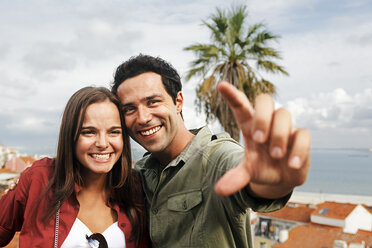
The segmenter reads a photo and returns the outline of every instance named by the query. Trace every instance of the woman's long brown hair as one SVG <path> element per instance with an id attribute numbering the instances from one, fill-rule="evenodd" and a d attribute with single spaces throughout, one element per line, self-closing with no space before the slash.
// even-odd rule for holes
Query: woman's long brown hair
<path id="1" fill-rule="evenodd" d="M 74 192 L 75 182 L 84 188 L 84 183 L 82 179 L 81 172 L 82 166 L 77 159 L 75 153 L 77 141 L 79 137 L 84 120 L 87 107 L 91 104 L 108 100 L 116 105 L 120 115 L 123 141 L 124 145 L 122 155 L 107 175 L 106 183 L 106 187 L 110 193 L 110 201 L 116 202 L 123 211 L 127 214 L 132 226 L 132 234 L 128 240 L 135 240 L 138 245 L 144 232 L 146 219 L 143 205 L 138 197 L 138 184 L 141 188 L 138 178 L 132 168 L 131 161 L 131 153 L 129 137 L 126 131 L 124 118 L 120 110 L 120 102 L 117 97 L 104 87 L 85 87 L 73 94 L 66 105 L 61 124 L 60 129 L 54 173 L 42 197 L 47 197 L 51 195 L 43 220 L 47 222 L 54 217 L 60 205 L 70 197 Z M 35 205 L 40 205 L 40 201 Z"/>

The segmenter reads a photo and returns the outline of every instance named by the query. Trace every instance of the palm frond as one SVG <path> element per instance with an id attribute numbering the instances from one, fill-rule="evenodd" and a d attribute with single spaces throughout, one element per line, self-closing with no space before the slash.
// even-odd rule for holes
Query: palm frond
<path id="1" fill-rule="evenodd" d="M 212 16 L 212 20 L 215 25 L 218 29 L 220 33 L 225 34 L 227 29 L 228 29 L 228 21 L 226 16 L 224 12 L 218 8 L 217 9 L 217 15 Z"/>
<path id="2" fill-rule="evenodd" d="M 246 7 L 244 6 L 242 6 L 237 8 L 231 12 L 229 17 L 228 19 L 229 33 L 230 39 L 232 43 L 235 43 L 236 40 L 240 40 L 242 30 L 245 18 L 247 14 L 246 11 Z"/>
<path id="3" fill-rule="evenodd" d="M 195 44 L 185 48 L 183 49 L 187 51 L 192 51 L 198 56 L 202 57 L 202 58 L 207 60 L 213 58 L 218 58 L 220 53 L 224 54 L 224 51 L 220 49 L 220 48 L 213 44 Z M 204 62 L 206 61 L 201 61 Z"/>
<path id="4" fill-rule="evenodd" d="M 264 44 L 269 40 L 275 40 L 279 38 L 279 36 L 272 34 L 272 33 L 265 30 L 266 31 L 264 31 L 257 33 L 255 37 L 251 39 L 253 40 L 252 41 L 256 43 L 260 43 Z"/>
<path id="5" fill-rule="evenodd" d="M 257 68 L 262 69 L 263 69 L 268 72 L 275 73 L 281 73 L 288 76 L 289 74 L 283 67 L 271 61 L 265 60 L 257 60 Z"/>
<path id="6" fill-rule="evenodd" d="M 226 43 L 225 33 L 222 33 L 219 28 L 212 24 L 205 22 L 202 23 L 209 28 L 212 31 L 211 38 L 218 43 L 223 45 L 224 44 Z"/>
<path id="7" fill-rule="evenodd" d="M 204 80 L 202 84 L 200 85 L 199 89 L 201 94 L 203 94 L 205 96 L 209 96 L 211 94 L 212 90 L 215 86 L 215 77 L 212 75 Z"/>
<path id="8" fill-rule="evenodd" d="M 211 16 L 212 23 L 208 23 L 207 21 L 203 21 L 203 25 L 207 26 L 212 32 L 211 35 L 212 39 L 222 44 L 226 43 L 226 33 L 228 29 L 228 21 L 224 13 L 224 12 L 217 8 L 217 14 Z"/>
<path id="9" fill-rule="evenodd" d="M 191 79 L 193 77 L 198 76 L 202 74 L 205 74 L 205 67 L 204 65 L 202 66 L 190 69 L 187 73 L 186 78 L 187 81 Z"/>
<path id="10" fill-rule="evenodd" d="M 257 31 L 258 30 L 265 27 L 264 24 L 260 23 L 256 24 L 255 24 L 249 27 L 248 30 L 246 37 L 245 41 L 246 40 L 251 40 L 252 35 L 254 35 Z"/>

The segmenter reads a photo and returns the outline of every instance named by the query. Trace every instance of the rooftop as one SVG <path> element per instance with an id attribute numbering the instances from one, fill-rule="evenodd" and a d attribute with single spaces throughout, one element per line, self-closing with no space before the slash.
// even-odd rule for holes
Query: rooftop
<path id="1" fill-rule="evenodd" d="M 311 215 L 321 216 L 324 217 L 344 220 L 357 206 L 356 204 L 346 203 L 329 202 L 325 202 L 317 205 L 317 209 L 313 211 Z"/>
<path id="2" fill-rule="evenodd" d="M 25 162 L 27 164 L 31 164 L 35 162 L 37 160 L 33 157 L 29 156 L 20 156 L 22 157 L 18 157 Z"/>
<path id="3" fill-rule="evenodd" d="M 356 234 L 351 234 L 343 233 L 341 228 L 325 226 L 326 225 L 308 224 L 306 225 L 299 225 L 294 228 L 289 232 L 289 236 L 287 241 L 283 243 L 278 243 L 273 246 L 273 248 L 299 248 L 297 247 L 306 248 L 323 247 L 328 248 L 332 248 L 334 240 L 345 240 L 348 244 L 353 243 L 361 243 L 363 240 L 365 243 L 365 247 L 372 246 L 372 232 L 364 231 L 360 231 Z"/>
<path id="4" fill-rule="evenodd" d="M 310 222 L 310 217 L 311 213 L 315 210 L 314 205 L 308 204 L 296 203 L 290 202 L 292 203 L 287 204 L 283 209 L 276 211 L 268 213 L 256 213 L 260 216 L 268 216 L 268 217 L 281 219 L 293 221 L 306 223 Z"/>

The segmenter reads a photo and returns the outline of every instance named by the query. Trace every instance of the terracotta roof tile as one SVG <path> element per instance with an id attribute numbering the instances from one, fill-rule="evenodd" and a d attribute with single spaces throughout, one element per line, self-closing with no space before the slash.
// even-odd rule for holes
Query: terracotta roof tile
<path id="1" fill-rule="evenodd" d="M 315 209 L 308 204 L 295 203 L 291 202 L 286 205 L 283 209 L 276 211 L 268 213 L 257 213 L 257 215 L 262 216 L 268 216 L 268 217 L 281 219 L 299 222 L 303 222 L 305 223 L 310 222 L 310 215 L 314 210 Z"/>
<path id="2" fill-rule="evenodd" d="M 367 235 L 372 236 L 372 231 L 361 230 L 359 229 L 357 233 L 358 234 L 363 235 Z"/>
<path id="3" fill-rule="evenodd" d="M 324 217 L 338 219 L 344 219 L 354 210 L 357 205 L 356 204 L 346 203 L 329 202 L 325 202 L 317 205 L 317 209 L 313 211 L 311 215 L 321 216 Z"/>
<path id="4" fill-rule="evenodd" d="M 365 207 L 372 215 L 372 206 L 368 206 L 364 204 L 361 206 Z"/>
<path id="5" fill-rule="evenodd" d="M 305 225 L 301 225 L 297 226 L 290 231 L 289 232 L 289 237 L 287 241 L 283 243 L 276 243 L 272 248 L 297 248 L 299 247 L 304 248 L 325 247 L 332 248 L 334 240 L 343 240 L 350 244 L 350 242 L 357 243 L 365 242 L 365 247 L 372 246 L 372 232 L 359 231 L 357 234 L 351 234 L 343 233 L 340 228 L 335 228 L 322 225 L 310 224 Z"/>
<path id="6" fill-rule="evenodd" d="M 25 163 L 29 165 L 35 162 L 37 160 L 33 157 L 29 156 L 25 156 L 21 157 L 18 157 L 25 162 Z"/>
<path id="7" fill-rule="evenodd" d="M 0 171 L 0 173 L 16 173 L 16 172 L 8 168 L 1 168 Z"/>

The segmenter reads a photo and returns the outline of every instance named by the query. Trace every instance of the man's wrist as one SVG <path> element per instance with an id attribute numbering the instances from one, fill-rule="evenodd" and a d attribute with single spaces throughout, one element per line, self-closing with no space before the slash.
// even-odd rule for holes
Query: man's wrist
<path id="1" fill-rule="evenodd" d="M 262 185 L 251 183 L 249 183 L 245 188 L 245 189 L 249 196 L 253 198 L 266 199 L 279 199 L 284 197 L 293 192 L 293 187 L 274 186 Z"/>

